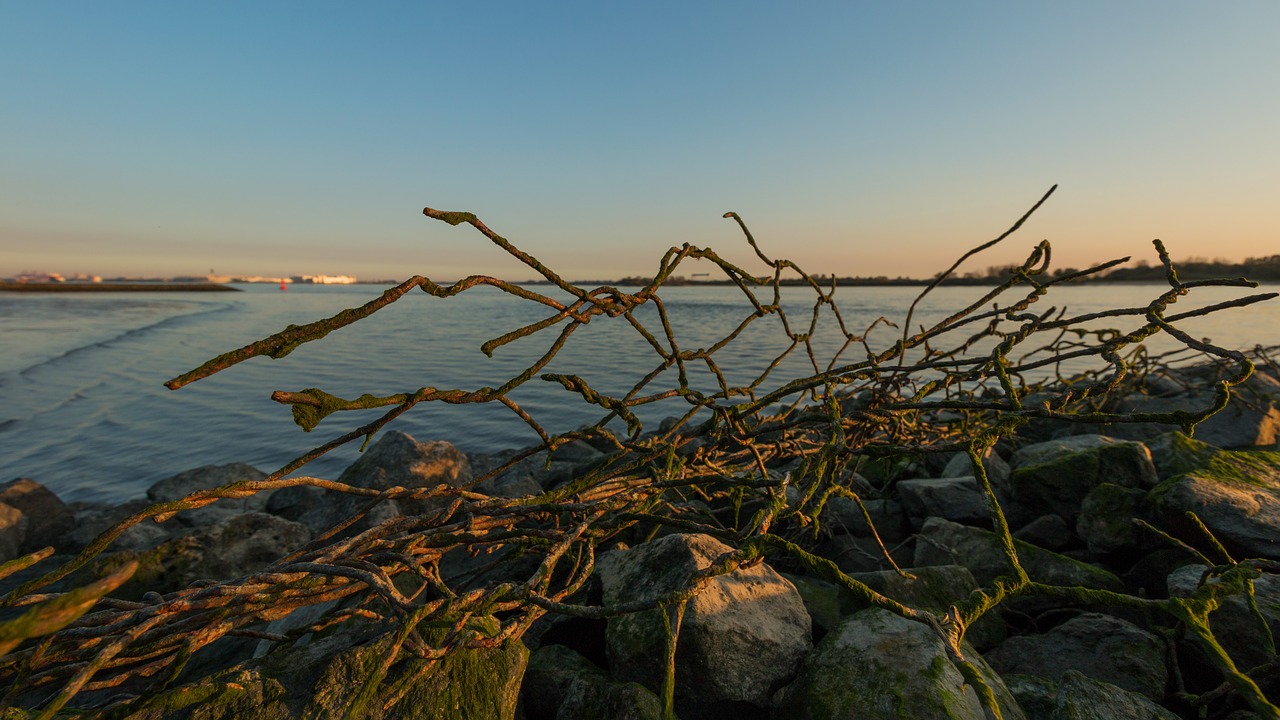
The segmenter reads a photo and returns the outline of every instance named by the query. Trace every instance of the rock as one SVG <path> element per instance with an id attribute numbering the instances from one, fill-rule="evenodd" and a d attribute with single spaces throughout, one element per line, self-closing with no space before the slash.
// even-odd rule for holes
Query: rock
<path id="1" fill-rule="evenodd" d="M 604 671 L 570 649 L 554 644 L 540 649 L 531 654 L 521 690 L 526 720 L 581 720 L 615 718 L 622 720 L 661 720 L 662 706 L 658 696 L 637 683 L 612 681 Z"/>
<path id="2" fill-rule="evenodd" d="M 918 567 L 960 564 L 968 568 L 978 583 L 985 586 L 997 577 L 1012 572 L 994 532 L 957 524 L 940 518 L 930 518 L 925 522 L 916 545 L 914 565 Z M 1014 539 L 1014 543 L 1022 565 L 1032 580 L 1053 585 L 1080 586 L 1118 591 L 1123 591 L 1123 584 L 1117 576 L 1105 570 Z"/>
<path id="3" fill-rule="evenodd" d="M 1154 506 L 1162 525 L 1199 546 L 1202 535 L 1184 514 L 1193 511 L 1227 549 L 1246 557 L 1280 558 L 1280 452 L 1258 451 L 1218 451 L 1210 454 L 1202 467 L 1165 480 L 1149 494 L 1148 499 Z"/>
<path id="4" fill-rule="evenodd" d="M 834 629 L 840 623 L 842 613 L 841 588 L 830 582 L 809 576 L 779 573 L 796 588 L 811 619 L 814 635 L 824 635 Z"/>
<path id="5" fill-rule="evenodd" d="M 1102 483 L 1093 489 L 1083 501 L 1076 525 L 1076 532 L 1085 542 L 1090 552 L 1096 555 L 1103 555 L 1119 552 L 1139 552 L 1155 549 L 1156 537 L 1135 523 L 1135 519 L 1151 520 L 1146 511 L 1146 492 L 1138 488 L 1125 487 L 1109 483 Z"/>
<path id="6" fill-rule="evenodd" d="M 1153 634 L 1119 618 L 1097 613 L 1086 613 L 1067 621 L 1044 634 L 1013 636 L 986 655 L 987 661 L 1001 673 L 1015 673 L 1055 678 L 1067 670 L 1076 670 L 1092 678 L 1113 682 L 1123 688 L 1157 701 L 1163 698 L 1168 677 L 1165 662 L 1166 651 L 1163 641 Z"/>
<path id="7" fill-rule="evenodd" d="M 973 476 L 947 478 L 902 480 L 897 483 L 897 488 L 902 500 L 903 506 L 911 520 L 913 527 L 918 529 L 927 517 L 934 516 L 964 524 L 991 525 L 986 495 Z"/>
<path id="8" fill-rule="evenodd" d="M 1060 515 L 1050 513 L 1037 518 L 1028 523 L 1012 534 L 1015 538 L 1039 547 L 1050 550 L 1058 550 L 1069 545 L 1073 538 L 1070 526 Z"/>
<path id="9" fill-rule="evenodd" d="M 989 447 L 984 450 L 981 456 L 984 469 L 993 488 L 998 492 L 1006 488 L 1011 471 L 1009 464 L 998 454 L 994 448 Z M 946 465 L 940 476 L 944 478 L 974 476 L 974 469 L 971 461 L 967 453 L 957 453 Z"/>
<path id="10" fill-rule="evenodd" d="M 1058 683 L 1048 678 L 1014 673 L 1002 673 L 1001 677 L 1009 691 L 1015 698 L 1029 720 L 1050 720 L 1055 708 Z"/>
<path id="11" fill-rule="evenodd" d="M 18 510 L 29 519 L 20 553 L 25 554 L 51 546 L 60 551 L 70 550 L 66 538 L 75 526 L 75 515 L 65 503 L 40 483 L 27 478 L 18 478 L 0 486 L 0 502 Z"/>
<path id="12" fill-rule="evenodd" d="M 1217 610 L 1210 614 L 1210 628 L 1214 636 L 1241 670 L 1248 670 L 1273 659 L 1264 642 L 1264 621 L 1273 638 L 1280 637 L 1280 576 L 1265 573 L 1253 580 L 1255 601 L 1262 620 L 1252 612 L 1244 593 L 1227 596 Z M 1171 597 L 1188 597 L 1195 591 L 1206 567 L 1202 565 L 1188 565 L 1177 569 L 1168 576 L 1168 592 Z M 1211 577 L 1207 582 L 1218 583 L 1218 577 Z"/>
<path id="13" fill-rule="evenodd" d="M 242 718 L 351 718 L 355 720 L 412 720 L 420 717 L 441 720 L 470 720 L 476 718 L 514 720 L 520 685 L 529 652 L 518 639 L 508 639 L 492 648 L 469 648 L 447 654 L 432 666 L 429 661 L 406 656 L 393 664 L 379 686 L 383 693 L 366 697 L 362 692 L 384 660 L 395 633 L 377 634 L 364 627 L 345 627 L 336 632 L 304 645 L 295 645 L 206 678 L 164 692 L 144 710 L 128 716 L 128 720 L 238 720 Z M 488 617 L 470 620 L 470 629 L 487 636 L 496 634 L 499 623 Z M 381 707 L 388 690 L 397 686 L 404 691 L 390 708 Z M 419 630 L 432 643 L 444 638 L 441 629 Z"/>
<path id="14" fill-rule="evenodd" d="M 1196 439 L 1221 448 L 1239 448 L 1275 445 L 1280 437 L 1280 381 L 1261 373 L 1254 373 L 1243 385 L 1232 388 L 1232 396 L 1227 406 L 1198 425 L 1195 430 Z M 1217 378 L 1207 377 L 1199 381 L 1200 386 L 1171 397 L 1156 397 L 1138 394 L 1130 394 L 1119 401 L 1117 408 L 1120 412 L 1166 413 L 1176 411 L 1198 411 L 1216 404 L 1216 393 L 1203 385 Z M 1145 426 L 1148 432 L 1158 432 L 1175 426 L 1151 424 Z"/>
<path id="15" fill-rule="evenodd" d="M 1118 440 L 1098 435 L 1081 435 L 1026 446 L 1014 454 L 1014 469 L 1009 480 L 1012 499 L 1037 515 L 1051 513 L 1059 514 L 1070 524 L 1074 524 L 1081 503 L 1091 489 L 1104 482 L 1130 487 L 1151 488 L 1157 483 L 1157 477 L 1150 451 L 1140 442 Z"/>
<path id="16" fill-rule="evenodd" d="M 21 556 L 21 549 L 26 537 L 29 520 L 21 511 L 7 504 L 0 503 L 0 562 L 7 562 Z"/>
<path id="17" fill-rule="evenodd" d="M 136 499 L 117 506 L 73 503 L 70 507 L 75 517 L 75 526 L 67 538 L 68 549 L 78 552 L 104 532 L 153 504 L 145 499 Z M 152 548 L 171 537 L 175 523 L 160 524 L 148 519 L 129 527 L 108 546 L 113 550 L 129 550 L 138 551 Z"/>
<path id="18" fill-rule="evenodd" d="M 850 615 L 838 629 L 823 639 L 805 661 L 798 677 L 782 694 L 774 716 L 791 720 L 898 720 L 902 718 L 969 720 L 984 720 L 988 717 L 972 687 L 968 685 L 947 655 L 943 642 L 930 627 L 873 607 Z M 1026 717 L 998 675 L 983 660 L 976 651 L 966 645 L 961 648 L 994 693 L 1005 720 L 1022 720 Z"/>
<path id="19" fill-rule="evenodd" d="M 915 578 L 908 578 L 892 571 L 860 573 L 851 576 L 878 593 L 916 609 L 924 609 L 945 614 L 957 600 L 968 597 L 979 586 L 968 569 L 959 565 L 942 565 L 938 566 L 909 568 L 908 572 Z M 1005 624 L 996 612 L 988 612 L 967 628 L 965 639 L 981 651 L 1002 642 L 1006 635 Z M 855 598 L 846 594 L 846 614 L 866 607 Z"/>
<path id="20" fill-rule="evenodd" d="M 538 478 L 545 480 L 546 472 L 535 458 L 527 458 L 501 474 L 477 484 L 472 488 L 474 491 L 497 497 L 524 497 L 540 494 L 544 488 Z M 473 474 L 477 478 L 502 465 L 511 455 L 506 454 L 468 454 L 467 455 Z"/>
<path id="21" fill-rule="evenodd" d="M 228 517 L 218 524 L 202 528 L 168 540 L 139 554 L 140 568 L 118 593 L 124 599 L 135 599 L 149 591 L 164 593 L 183 588 L 198 579 L 225 580 L 260 571 L 311 539 L 310 531 L 303 525 L 264 513 L 245 513 Z M 110 567 L 121 561 L 122 555 L 103 558 L 104 567 Z"/>
<path id="22" fill-rule="evenodd" d="M 1048 720 L 1178 720 L 1179 716 L 1155 703 L 1140 694 L 1128 691 L 1116 685 L 1090 677 L 1072 669 L 1062 673 L 1054 701 L 1054 709 Z"/>
<path id="23" fill-rule="evenodd" d="M 836 563 L 843 572 L 850 573 L 869 572 L 893 569 L 893 565 L 888 561 L 881 546 L 874 538 L 849 535 L 838 535 L 825 543 L 820 554 Z M 913 544 L 909 542 L 890 544 L 886 540 L 886 545 L 893 560 L 899 567 L 911 566 L 914 554 Z"/>
<path id="24" fill-rule="evenodd" d="M 793 678 L 801 660 L 811 648 L 811 621 L 797 590 L 764 562 L 712 579 L 687 604 L 676 652 L 676 698 L 685 707 L 736 701 L 766 708 L 773 690 Z M 693 573 L 705 568 L 732 548 L 707 535 L 671 534 L 628 550 L 610 552 L 600 559 L 597 570 L 601 580 L 605 606 L 648 601 L 685 587 Z M 618 679 L 638 682 L 659 693 L 665 669 L 667 633 L 661 610 L 655 609 L 609 619 L 606 636 L 611 672 Z"/>
<path id="25" fill-rule="evenodd" d="M 419 442 L 401 431 L 388 431 L 355 462 L 342 473 L 338 481 L 352 486 L 380 490 L 401 487 L 410 489 L 435 487 L 442 484 L 454 487 L 464 486 L 471 481 L 472 475 L 468 458 L 453 445 L 445 441 Z M 282 517 L 302 523 L 318 535 L 353 515 L 370 502 L 367 497 L 321 491 L 308 487 L 282 488 L 268 501 L 267 510 Z M 360 522 L 348 529 L 348 533 L 363 529 L 400 515 L 430 512 L 436 505 L 429 501 L 388 500 L 380 503 Z"/>
<path id="26" fill-rule="evenodd" d="M 234 463 L 220 466 L 208 465 L 186 471 L 156 482 L 147 491 L 148 499 L 155 503 L 171 502 L 184 498 L 197 491 L 214 489 L 234 483 L 265 480 L 268 475 L 248 464 Z M 222 499 L 198 509 L 182 511 L 175 516 L 178 521 L 189 526 L 213 525 L 231 515 L 244 512 L 261 512 L 265 510 L 269 497 L 274 491 L 264 491 L 243 499 Z"/>
<path id="27" fill-rule="evenodd" d="M 850 534 L 857 537 L 868 538 L 872 537 L 872 529 L 862 511 L 852 499 L 844 496 L 831 496 L 827 501 L 820 516 L 821 521 L 825 527 L 837 533 Z M 897 543 L 907 538 L 911 530 L 906 514 L 898 501 L 890 499 L 871 499 L 863 498 L 863 504 L 874 525 L 875 531 L 885 543 Z"/>

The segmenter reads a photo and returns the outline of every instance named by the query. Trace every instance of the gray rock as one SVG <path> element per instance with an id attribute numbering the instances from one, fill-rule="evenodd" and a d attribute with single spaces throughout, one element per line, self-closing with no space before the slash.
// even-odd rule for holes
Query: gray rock
<path id="1" fill-rule="evenodd" d="M 957 600 L 968 597 L 979 586 L 968 569 L 959 565 L 943 565 L 939 566 L 909 568 L 912 579 L 895 572 L 887 571 L 854 574 L 852 577 L 879 593 L 913 608 L 945 613 Z M 988 612 L 967 628 L 965 639 L 980 650 L 992 647 L 1004 640 L 1007 632 L 1004 622 L 996 612 Z M 855 598 L 846 594 L 845 614 L 867 607 Z"/>
<path id="2" fill-rule="evenodd" d="M 994 448 L 987 447 L 981 455 L 984 469 L 994 489 L 998 491 L 1006 488 L 1011 471 L 1009 464 L 998 454 Z M 974 475 L 974 469 L 971 461 L 967 453 L 957 453 L 947 464 L 939 477 L 962 477 Z"/>
<path id="3" fill-rule="evenodd" d="M 1000 646 L 986 654 L 987 661 L 1001 673 L 1015 673 L 1055 678 L 1068 670 L 1076 670 L 1092 678 L 1113 682 L 1121 687 L 1155 700 L 1163 699 L 1168 678 L 1165 663 L 1165 645 L 1157 636 L 1128 622 L 1112 616 L 1095 613 L 1087 613 L 1072 619 L 1043 634 L 1010 637 Z"/>
<path id="4" fill-rule="evenodd" d="M 965 524 L 990 524 L 991 517 L 986 496 L 973 476 L 964 476 L 936 479 L 915 479 L 899 481 L 897 487 L 905 510 L 916 528 L 923 524 L 925 518 L 934 516 Z"/>
<path id="5" fill-rule="evenodd" d="M 66 543 L 69 549 L 75 551 L 82 549 L 103 533 L 135 514 L 149 507 L 152 503 L 142 498 L 117 505 L 81 504 L 77 503 L 70 506 L 74 514 L 75 526 L 67 538 Z M 113 550 L 127 550 L 140 551 L 155 547 L 172 536 L 174 530 L 180 529 L 177 523 L 160 524 L 150 520 L 145 520 L 128 528 L 115 539 L 109 547 Z"/>
<path id="6" fill-rule="evenodd" d="M 1123 551 L 1138 552 L 1154 549 L 1157 545 L 1155 536 L 1134 523 L 1135 519 L 1150 520 L 1146 511 L 1146 492 L 1138 488 L 1125 487 L 1109 483 L 1102 483 L 1093 489 L 1083 501 L 1076 525 L 1076 532 L 1085 542 L 1090 552 L 1099 555 Z"/>
<path id="7" fill-rule="evenodd" d="M 1058 683 L 1050 678 L 1012 673 L 1002 673 L 1001 677 L 1005 683 L 1007 688 L 1017 701 L 1029 720 L 1050 720 L 1054 712 L 1058 687 Z"/>
<path id="8" fill-rule="evenodd" d="M 1110 683 L 1089 677 L 1077 671 L 1069 670 L 1062 674 L 1057 690 L 1053 712 L 1048 720 L 1179 720 L 1179 716 L 1155 703 L 1143 695 L 1129 691 Z"/>
<path id="9" fill-rule="evenodd" d="M 1231 400 L 1225 408 L 1198 425 L 1195 430 L 1196 439 L 1221 448 L 1238 448 L 1275 445 L 1280 437 L 1280 382 L 1265 374 L 1255 372 L 1244 385 L 1233 388 Z M 1132 394 L 1119 401 L 1117 408 L 1120 412 L 1165 413 L 1176 411 L 1198 411 L 1214 405 L 1216 401 L 1215 392 L 1204 385 L 1217 378 L 1206 377 L 1196 382 L 1198 386 L 1171 397 L 1155 397 L 1147 395 Z M 1149 432 L 1158 432 L 1175 426 L 1150 424 L 1147 428 Z"/>
<path id="10" fill-rule="evenodd" d="M 308 541 L 312 535 L 306 526 L 264 513 L 244 513 L 228 517 L 218 524 L 200 528 L 167 540 L 139 554 L 140 567 L 131 580 L 120 589 L 120 597 L 134 599 L 149 591 L 164 593 L 185 587 L 194 581 L 203 579 L 220 580 L 235 578 L 261 570 Z M 119 560 L 114 556 L 103 561 L 109 564 Z"/>
<path id="11" fill-rule="evenodd" d="M 824 544 L 821 555 L 835 562 L 842 571 L 849 573 L 870 572 L 893 569 L 893 565 L 888 561 L 881 546 L 874 538 L 851 535 L 838 535 Z M 913 565 L 914 545 L 910 542 L 891 543 L 884 541 L 890 556 L 899 568 Z"/>
<path id="12" fill-rule="evenodd" d="M 7 562 L 20 556 L 22 547 L 26 537 L 29 520 L 21 511 L 7 504 L 0 503 L 0 562 Z"/>
<path id="13" fill-rule="evenodd" d="M 383 694 L 365 698 L 360 695 L 385 657 L 394 634 L 380 634 L 362 625 L 345 623 L 336 632 L 304 645 L 288 647 L 228 670 L 164 692 L 145 709 L 130 716 L 130 720 L 239 720 L 243 718 L 351 718 L 355 720 L 413 720 L 421 717 L 442 720 L 472 720 L 476 718 L 514 720 L 519 690 L 529 653 L 519 639 L 509 639 L 491 648 L 469 648 L 449 653 L 435 662 L 408 656 L 393 664 L 380 685 Z M 499 623 L 488 617 L 471 620 L 469 629 L 490 637 L 496 633 Z M 402 691 L 394 704 L 384 709 L 382 702 L 391 687 Z M 419 629 L 430 643 L 442 640 L 442 631 Z"/>
<path id="14" fill-rule="evenodd" d="M 441 484 L 460 488 L 471 481 L 472 474 L 468 458 L 453 445 L 445 441 L 419 442 L 403 432 L 388 431 L 338 478 L 340 482 L 356 487 L 384 490 L 396 487 L 409 489 L 433 488 Z M 267 511 L 304 524 L 318 535 L 353 515 L 370 502 L 367 497 L 321 491 L 308 486 L 280 489 L 268 502 Z M 363 521 L 349 528 L 348 532 L 354 532 L 400 515 L 430 512 L 439 505 L 430 501 L 388 500 L 377 505 Z"/>
<path id="15" fill-rule="evenodd" d="M 40 483 L 27 478 L 18 478 L 0 486 L 0 502 L 18 510 L 29 519 L 20 552 L 24 554 L 51 546 L 59 550 L 70 550 L 66 538 L 75 525 L 75 515 L 65 503 Z"/>
<path id="16" fill-rule="evenodd" d="M 614 681 L 601 669 L 569 648 L 557 644 L 540 648 L 531 655 L 524 677 L 521 692 L 525 716 L 531 720 L 549 719 L 560 720 L 605 720 L 615 718 L 622 720 L 660 720 L 662 707 L 658 696 L 637 683 Z"/>
<path id="17" fill-rule="evenodd" d="M 998 576 L 1007 574 L 1012 571 L 994 532 L 957 524 L 940 518 L 931 518 L 923 525 L 915 551 L 915 567 L 958 564 L 967 567 L 980 584 L 987 585 Z M 1014 539 L 1014 543 L 1022 565 L 1032 580 L 1054 585 L 1077 586 L 1123 591 L 1123 584 L 1117 576 L 1105 570 Z"/>
<path id="18" fill-rule="evenodd" d="M 898 500 L 862 497 L 863 503 L 871 520 L 872 525 L 868 524 L 866 516 L 853 500 L 844 496 L 831 496 L 827 501 L 820 516 L 821 521 L 825 527 L 837 533 L 851 534 L 857 537 L 868 538 L 872 537 L 872 526 L 886 543 L 897 543 L 909 536 L 911 530 L 906 514 Z"/>
<path id="19" fill-rule="evenodd" d="M 154 503 L 172 502 L 184 498 L 197 491 L 219 488 L 233 483 L 258 481 L 266 479 L 266 474 L 250 465 L 242 463 L 234 463 L 220 466 L 210 465 L 188 470 L 157 482 L 148 489 L 147 496 Z M 182 511 L 174 517 L 184 525 L 195 526 L 214 524 L 234 514 L 245 512 L 261 512 L 265 510 L 269 497 L 275 491 L 264 491 L 242 499 L 222 499 L 198 509 Z"/>
<path id="20" fill-rule="evenodd" d="M 1162 525 L 1187 538 L 1200 538 L 1200 532 L 1189 523 L 1186 512 L 1193 511 L 1227 548 L 1244 556 L 1280 559 L 1280 453 L 1259 451 L 1219 451 L 1210 455 L 1202 468 L 1171 477 L 1160 484 L 1148 496 Z"/>
<path id="21" fill-rule="evenodd" d="M 1071 528 L 1060 515 L 1050 513 L 1036 518 L 1013 533 L 1015 538 L 1039 547 L 1050 550 L 1058 550 L 1070 544 L 1072 540 Z"/>
<path id="22" fill-rule="evenodd" d="M 1157 483 L 1157 477 L 1150 451 L 1141 442 L 1117 440 L 1099 435 L 1080 435 L 1031 445 L 1018 450 L 1014 457 L 1015 466 L 1010 478 L 1011 497 L 1018 503 L 1037 515 L 1051 513 L 1059 514 L 1070 523 L 1074 523 L 1081 503 L 1092 488 L 1104 482 L 1130 487 L 1151 488 Z"/>
<path id="23" fill-rule="evenodd" d="M 688 703 L 745 702 L 761 707 L 769 705 L 771 690 L 791 679 L 811 646 L 811 622 L 798 591 L 766 564 L 762 563 L 711 579 L 688 603 L 679 636 L 676 657 L 676 696 Z M 710 536 L 675 533 L 625 551 L 612 551 L 601 558 L 598 565 L 605 606 L 652 600 L 687 586 L 692 575 L 732 549 Z M 655 692 L 660 691 L 665 668 L 667 633 L 660 608 L 609 619 L 606 636 L 611 671 L 616 679 L 639 682 Z"/>
<path id="24" fill-rule="evenodd" d="M 810 616 L 815 635 L 820 631 L 824 634 L 833 630 L 838 626 L 842 618 L 841 588 L 833 583 L 809 576 L 779 573 L 795 587 L 800 595 L 806 610 Z"/>
<path id="25" fill-rule="evenodd" d="M 1210 614 L 1210 628 L 1215 637 L 1240 669 L 1249 670 L 1273 658 L 1264 643 L 1264 621 L 1274 639 L 1280 636 L 1280 576 L 1265 573 L 1253 580 L 1254 598 L 1262 621 L 1250 610 L 1245 594 L 1228 595 L 1216 611 Z M 1168 576 L 1168 592 L 1171 597 L 1188 597 L 1195 591 L 1206 567 L 1202 565 L 1189 565 L 1177 569 Z M 1218 583 L 1217 577 L 1210 577 L 1208 583 Z"/>
<path id="26" fill-rule="evenodd" d="M 904 718 L 967 720 L 985 720 L 987 716 L 976 693 L 948 657 L 942 639 L 927 625 L 907 620 L 877 607 L 857 612 L 846 619 L 838 629 L 827 636 L 806 659 L 797 679 L 782 692 L 775 715 L 793 720 L 897 720 Z M 998 675 L 983 660 L 976 651 L 966 645 L 961 648 L 994 693 L 1005 720 L 1021 720 L 1026 717 Z"/>

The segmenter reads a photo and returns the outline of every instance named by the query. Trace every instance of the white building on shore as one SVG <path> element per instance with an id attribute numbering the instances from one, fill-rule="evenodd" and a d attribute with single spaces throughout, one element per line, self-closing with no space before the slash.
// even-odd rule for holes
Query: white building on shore
<path id="1" fill-rule="evenodd" d="M 357 281 L 356 277 L 343 275 L 334 276 L 324 275 L 303 275 L 301 276 L 294 276 L 291 280 L 295 283 L 320 284 L 355 284 Z"/>

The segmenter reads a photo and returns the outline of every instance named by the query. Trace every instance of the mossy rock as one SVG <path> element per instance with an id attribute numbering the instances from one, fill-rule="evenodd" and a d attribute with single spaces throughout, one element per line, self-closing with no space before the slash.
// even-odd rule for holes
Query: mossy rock
<path id="1" fill-rule="evenodd" d="M 354 626 L 301 646 L 294 646 L 157 695 L 127 718 L 131 720 L 234 720 L 250 717 L 256 720 L 341 718 L 392 720 L 424 717 L 444 719 L 487 718 L 514 719 L 521 680 L 528 658 L 528 650 L 519 639 L 508 639 L 495 648 L 463 648 L 450 653 L 434 665 L 417 658 L 400 659 L 379 683 L 375 675 L 388 654 L 392 635 L 375 633 L 368 627 Z M 482 635 L 493 636 L 500 625 L 490 617 L 471 621 L 469 628 Z M 424 630 L 428 642 L 445 631 Z M 400 698 L 388 709 L 382 707 L 392 695 Z"/>

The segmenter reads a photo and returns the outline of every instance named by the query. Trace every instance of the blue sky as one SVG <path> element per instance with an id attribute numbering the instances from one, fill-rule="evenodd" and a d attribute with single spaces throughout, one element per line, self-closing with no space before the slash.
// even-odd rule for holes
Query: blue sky
<path id="1" fill-rule="evenodd" d="M 650 274 L 666 247 L 690 241 L 758 269 L 725 210 L 738 211 L 770 254 L 792 258 L 814 273 L 928 275 L 1004 229 L 1055 182 L 1061 189 L 1007 248 L 977 258 L 971 268 L 1019 259 L 1042 237 L 1054 243 L 1055 264 L 1077 266 L 1129 254 L 1154 260 L 1149 240 L 1163 237 L 1174 256 L 1243 257 L 1280 253 L 1280 54 L 1274 52 L 1280 2 L 875 3 L 238 3 L 32 3 L 0 0 L 0 276 L 31 270 L 121 275 L 347 273 L 370 279 L 428 275 L 440 281 L 479 272 L 520 280 L 532 275 L 473 232 L 422 218 L 422 206 L 472 211 L 515 243 L 572 279 Z"/>

